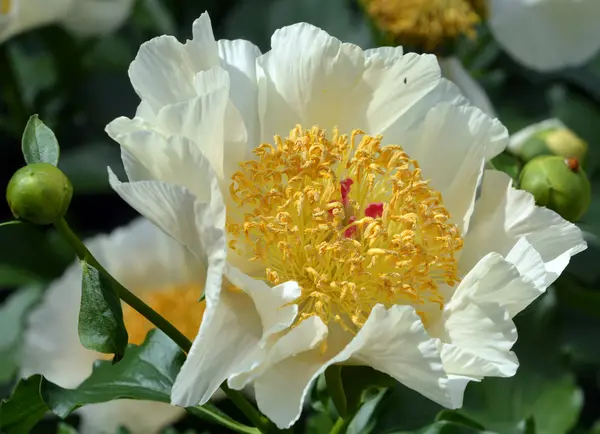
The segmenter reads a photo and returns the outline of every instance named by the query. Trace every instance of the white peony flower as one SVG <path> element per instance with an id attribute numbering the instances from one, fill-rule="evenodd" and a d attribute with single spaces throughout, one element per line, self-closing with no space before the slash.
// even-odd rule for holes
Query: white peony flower
<path id="1" fill-rule="evenodd" d="M 579 66 L 588 60 L 600 50 L 600 31 L 598 25 L 600 18 L 600 3 L 596 0 L 488 0 L 490 28 L 495 37 L 511 56 L 524 65 L 533 69 L 542 71 L 558 69 L 571 66 Z"/>
<path id="2" fill-rule="evenodd" d="M 196 303 L 202 292 L 201 285 L 186 251 L 146 220 L 141 219 L 106 236 L 98 236 L 86 243 L 92 252 L 114 277 L 178 327 L 185 334 L 193 338 L 201 321 L 204 305 Z M 104 356 L 86 349 L 80 343 L 77 330 L 82 274 L 78 260 L 56 281 L 46 291 L 42 301 L 28 317 L 23 349 L 20 374 L 24 377 L 39 373 L 62 387 L 72 388 L 78 385 L 90 375 L 94 361 Z M 96 434 L 115 433 L 119 426 L 125 426 L 130 432 L 142 434 L 157 433 L 163 427 L 175 421 L 184 414 L 184 409 L 157 402 L 130 400 L 120 400 L 85 406 L 77 411 L 82 418 L 81 434 Z M 141 344 L 147 332 L 154 326 L 128 306 L 124 306 L 124 318 L 131 343 Z"/>
<path id="3" fill-rule="evenodd" d="M 78 35 L 85 36 L 107 34 L 121 26 L 130 13 L 134 0 L 0 0 L 0 43 L 20 33 L 42 26 L 55 23 L 62 25 L 68 30 Z"/>
<path id="4" fill-rule="evenodd" d="M 132 85 L 142 100 L 134 119 L 116 118 L 106 130 L 120 145 L 129 182 L 121 182 L 110 172 L 110 182 L 120 196 L 193 253 L 206 270 L 206 311 L 198 334 L 172 391 L 172 403 L 183 406 L 206 402 L 225 379 L 236 390 L 253 383 L 259 408 L 281 428 L 296 422 L 312 383 L 331 363 L 367 364 L 446 407 L 460 408 L 466 383 L 488 376 L 512 377 L 519 363 L 510 349 L 518 337 L 512 318 L 543 292 L 565 268 L 571 256 L 587 247 L 578 228 L 547 209 L 536 207 L 530 194 L 514 189 L 507 174 L 483 170 L 484 161 L 503 151 L 509 135 L 503 125 L 469 104 L 453 84 L 442 78 L 435 55 L 404 54 L 401 48 L 360 49 L 306 23 L 284 27 L 273 34 L 271 51 L 263 54 L 248 41 L 215 41 L 206 13 L 193 24 L 193 39 L 183 44 L 166 35 L 143 44 L 129 71 Z"/>

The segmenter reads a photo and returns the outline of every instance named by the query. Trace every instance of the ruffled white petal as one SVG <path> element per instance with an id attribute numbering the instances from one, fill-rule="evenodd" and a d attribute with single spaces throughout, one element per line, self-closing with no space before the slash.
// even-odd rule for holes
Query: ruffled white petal
<path id="1" fill-rule="evenodd" d="M 454 220 L 463 231 L 467 230 L 472 213 L 476 190 L 482 176 L 484 161 L 502 151 L 508 140 L 508 131 L 497 119 L 492 119 L 476 108 L 467 106 L 458 107 L 448 104 L 440 104 L 428 112 L 415 134 L 411 135 L 411 145 L 406 146 L 410 156 L 418 161 L 425 179 L 430 179 L 431 186 L 442 193 L 443 202 Z"/>
<path id="2" fill-rule="evenodd" d="M 192 29 L 193 39 L 185 43 L 185 48 L 189 56 L 190 61 L 194 71 L 197 72 L 208 69 L 219 65 L 219 60 L 217 46 L 215 40 L 209 15 L 205 12 L 197 19 L 193 22 Z"/>
<path id="3" fill-rule="evenodd" d="M 200 329 L 186 360 L 175 382 L 172 392 L 172 404 L 184 406 L 203 404 L 211 397 L 223 381 L 240 373 L 256 367 L 263 356 L 262 349 L 270 336 L 283 330 L 290 326 L 297 314 L 297 306 L 288 304 L 299 296 L 301 290 L 296 283 L 291 282 L 270 288 L 263 282 L 252 279 L 230 266 L 226 274 L 227 279 L 234 285 L 236 289 L 224 289 L 219 292 L 207 293 L 207 308 Z M 208 305 L 217 306 L 209 311 Z"/>
<path id="4" fill-rule="evenodd" d="M 289 427 L 299 418 L 303 403 L 315 379 L 331 365 L 348 361 L 368 365 L 393 377 L 404 384 L 440 404 L 450 408 L 457 408 L 461 406 L 463 393 L 467 383 L 477 379 L 461 375 L 448 375 L 444 372 L 436 340 L 431 338 L 425 329 L 420 319 L 412 307 L 396 305 L 389 309 L 378 304 L 373 310 L 365 324 L 348 345 L 332 357 L 329 353 L 322 354 L 320 349 L 306 351 L 284 359 L 272 366 L 255 381 L 255 387 L 257 403 L 260 409 L 281 428 Z"/>
<path id="5" fill-rule="evenodd" d="M 490 116 L 496 117 L 495 111 L 491 102 L 482 86 L 468 73 L 458 58 L 454 57 L 439 58 L 439 62 L 443 76 L 457 85 L 468 100 L 474 105 Z"/>
<path id="6" fill-rule="evenodd" d="M 495 37 L 511 56 L 526 66 L 538 70 L 553 70 L 569 66 L 577 66 L 587 61 L 600 49 L 600 39 L 598 35 L 598 23 L 600 19 L 600 4 L 595 0 L 574 0 L 570 1 L 558 0 L 490 0 L 490 28 Z"/>
<path id="7" fill-rule="evenodd" d="M 228 41 L 230 40 L 220 40 L 217 44 L 222 67 L 226 70 L 229 75 L 231 81 L 230 92 L 230 99 L 243 117 L 247 132 L 248 151 L 258 145 L 260 140 L 259 136 L 260 132 L 258 113 L 258 87 L 256 75 L 256 60 L 261 54 L 260 49 L 248 41 L 242 40 Z"/>
<path id="8" fill-rule="evenodd" d="M 545 288 L 555 281 L 569 263 L 570 257 L 584 250 L 587 246 L 578 227 L 563 219 L 556 213 L 546 208 L 535 206 L 533 197 L 530 193 L 513 188 L 511 177 L 501 172 L 487 170 L 482 183 L 481 195 L 476 204 L 470 228 L 466 236 L 459 264 L 461 270 L 469 270 L 491 250 L 509 258 L 511 251 L 522 236 L 538 252 L 544 264 L 546 272 L 542 287 Z M 531 279 L 538 280 L 539 276 Z"/>

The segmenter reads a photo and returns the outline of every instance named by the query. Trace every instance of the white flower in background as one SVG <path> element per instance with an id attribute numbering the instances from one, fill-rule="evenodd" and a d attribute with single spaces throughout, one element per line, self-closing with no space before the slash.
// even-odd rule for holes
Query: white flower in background
<path id="1" fill-rule="evenodd" d="M 435 55 L 403 54 L 402 48 L 363 49 L 343 43 L 307 23 L 282 28 L 273 34 L 271 51 L 263 54 L 248 41 L 215 41 L 206 13 L 193 24 L 193 39 L 183 44 L 166 35 L 143 44 L 128 73 L 141 101 L 135 119 L 117 118 L 106 129 L 120 145 L 129 182 L 122 183 L 111 173 L 111 185 L 126 201 L 192 252 L 206 268 L 206 310 L 198 335 L 173 388 L 172 402 L 183 406 L 206 402 L 225 379 L 235 390 L 254 383 L 258 407 L 281 428 L 296 422 L 312 383 L 331 363 L 367 364 L 448 408 L 460 408 L 466 383 L 488 376 L 512 377 L 519 363 L 510 349 L 518 337 L 512 318 L 543 292 L 586 245 L 578 228 L 547 209 L 536 207 L 530 194 L 514 189 L 507 174 L 483 170 L 484 161 L 503 151 L 509 135 L 503 125 L 469 104 L 452 83 L 442 78 Z"/>
<path id="2" fill-rule="evenodd" d="M 134 0 L 0 0 L 0 43 L 18 34 L 35 28 L 54 23 L 62 25 L 68 30 L 78 35 L 85 36 L 108 34 L 121 26 L 130 13 Z"/>
<path id="3" fill-rule="evenodd" d="M 202 292 L 201 284 L 203 278 L 197 276 L 185 250 L 147 221 L 141 219 L 106 236 L 98 236 L 86 243 L 92 252 L 114 277 L 144 300 L 190 338 L 194 337 L 202 318 L 204 303 L 196 303 Z M 76 387 L 91 374 L 94 361 L 105 356 L 84 348 L 80 343 L 77 330 L 82 276 L 79 262 L 70 267 L 61 278 L 52 283 L 45 293 L 42 301 L 28 317 L 23 349 L 20 374 L 24 377 L 40 372 L 49 380 L 67 388 Z M 83 419 L 79 432 L 83 434 L 114 434 L 119 426 L 124 426 L 132 433 L 146 434 L 157 433 L 160 429 L 181 417 L 185 411 L 180 408 L 157 402 L 130 400 L 119 400 L 85 406 L 77 411 Z M 144 318 L 128 306 L 124 306 L 124 320 L 129 333 L 130 343 L 141 344 L 146 334 L 153 326 Z"/>
<path id="4" fill-rule="evenodd" d="M 522 64 L 533 69 L 543 71 L 581 65 L 597 53 L 600 49 L 600 3 L 596 0 L 488 0 L 490 28 L 495 37 L 507 52 Z"/>

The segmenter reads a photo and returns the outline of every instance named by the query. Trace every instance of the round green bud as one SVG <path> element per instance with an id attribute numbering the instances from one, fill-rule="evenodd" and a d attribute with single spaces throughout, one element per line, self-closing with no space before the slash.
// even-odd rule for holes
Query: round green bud
<path id="1" fill-rule="evenodd" d="M 34 163 L 26 166 L 15 172 L 8 185 L 6 195 L 9 206 L 15 218 L 41 225 L 53 224 L 65 215 L 69 207 L 73 191 L 70 181 L 61 170 L 51 164 L 43 163 Z"/>
<path id="2" fill-rule="evenodd" d="M 533 159 L 525 165 L 520 175 L 520 188 L 533 194 L 538 205 L 547 207 L 553 210 L 569 221 L 577 221 L 587 210 L 591 201 L 591 187 L 588 179 L 584 171 L 580 166 L 577 159 L 567 159 L 557 156 L 541 156 Z"/>
<path id="3" fill-rule="evenodd" d="M 523 160 L 527 162 L 541 155 L 553 155 L 565 158 L 576 158 L 582 166 L 585 166 L 588 149 L 588 144 L 567 128 L 549 128 L 538 131 L 524 142 L 520 150 L 520 155 Z"/>

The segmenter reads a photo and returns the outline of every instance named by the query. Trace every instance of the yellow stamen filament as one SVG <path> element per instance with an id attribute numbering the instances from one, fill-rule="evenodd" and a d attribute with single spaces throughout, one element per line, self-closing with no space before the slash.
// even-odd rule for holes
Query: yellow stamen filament
<path id="1" fill-rule="evenodd" d="M 9 13 L 11 10 L 11 0 L 0 0 L 0 14 L 4 15 Z"/>
<path id="2" fill-rule="evenodd" d="M 367 11 L 378 27 L 392 37 L 397 44 L 417 46 L 426 51 L 434 51 L 449 39 L 453 39 L 461 35 L 465 35 L 472 38 L 476 35 L 475 27 L 486 14 L 486 7 L 483 0 L 363 0 Z"/>
<path id="3" fill-rule="evenodd" d="M 141 293 L 140 298 L 172 324 L 187 337 L 192 341 L 197 335 L 205 307 L 205 301 L 197 302 L 202 292 L 200 287 L 196 285 L 180 285 Z M 124 305 L 123 310 L 124 320 L 129 336 L 129 343 L 138 345 L 144 342 L 147 332 L 156 327 L 145 318 L 128 305 Z"/>
<path id="4" fill-rule="evenodd" d="M 327 324 L 334 321 L 353 333 L 363 325 L 374 306 L 379 303 L 389 307 L 395 304 L 412 304 L 419 312 L 422 305 L 432 303 L 442 306 L 444 301 L 437 289 L 439 284 L 453 285 L 458 281 L 456 253 L 463 245 L 459 229 L 449 221 L 450 215 L 443 206 L 440 193 L 432 189 L 422 177 L 420 167 L 397 145 L 381 145 L 382 136 L 371 137 L 356 129 L 349 136 L 334 130 L 330 140 L 324 131 L 316 126 L 306 131 L 298 125 L 285 140 L 275 135 L 275 145 L 264 144 L 255 149 L 257 159 L 241 163 L 241 170 L 233 175 L 229 194 L 240 205 L 244 221 L 227 221 L 231 250 L 262 264 L 265 271 L 264 278 L 274 286 L 292 279 L 302 287 L 297 322 L 316 314 Z M 341 193 L 340 186 L 349 179 L 351 184 L 346 193 Z"/>

